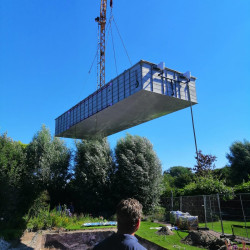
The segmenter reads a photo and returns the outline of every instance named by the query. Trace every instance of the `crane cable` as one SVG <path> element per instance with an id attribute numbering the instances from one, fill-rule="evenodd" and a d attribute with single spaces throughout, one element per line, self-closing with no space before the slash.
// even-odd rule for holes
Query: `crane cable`
<path id="1" fill-rule="evenodd" d="M 107 42 L 105 44 L 105 48 L 107 48 L 109 35 L 110 34 L 111 26 L 112 21 L 113 17 L 112 13 L 111 13 L 107 27 L 107 32 L 108 30 L 107 34 L 107 38 L 105 42 Z"/>
<path id="2" fill-rule="evenodd" d="M 107 31 L 108 31 L 106 43 L 105 47 L 107 47 L 109 35 L 110 31 L 111 33 L 112 43 L 114 58 L 116 70 L 116 74 L 118 75 L 117 63 L 116 59 L 116 55 L 115 51 L 113 35 L 112 26 L 112 21 L 114 22 L 117 32 L 121 41 L 126 54 L 130 64 L 132 67 L 132 62 L 128 53 L 128 51 L 123 40 L 118 27 L 111 10 L 109 21 L 107 27 Z M 90 74 L 92 70 L 94 63 L 96 59 L 98 60 L 97 56 L 98 56 L 99 48 L 99 27 L 98 28 L 98 41 L 97 50 L 90 68 L 88 72 Z M 97 89 L 99 85 L 99 72 L 98 74 L 99 68 L 98 61 L 97 62 Z"/>
<path id="3" fill-rule="evenodd" d="M 98 54 L 98 47 L 97 50 L 91 65 L 89 70 L 88 73 L 89 74 L 90 74 L 95 61 Z"/>
<path id="4" fill-rule="evenodd" d="M 119 31 L 119 29 L 115 21 L 112 11 L 112 8 L 111 10 L 109 22 L 108 24 L 110 29 L 108 31 L 107 41 L 108 41 L 109 33 L 110 30 L 111 32 L 112 44 L 114 59 L 116 71 L 117 77 L 118 75 L 118 70 L 116 56 L 114 41 L 113 35 L 112 24 L 112 20 L 115 25 L 117 32 L 122 43 L 124 49 L 129 61 L 129 62 L 132 67 L 132 63 L 128 53 L 128 51 L 123 40 L 121 35 Z"/>
<path id="5" fill-rule="evenodd" d="M 123 40 L 120 33 L 117 25 L 113 16 L 113 21 L 117 30 L 117 31 L 122 43 L 127 56 L 131 66 L 132 66 L 132 63 L 127 50 Z"/>
<path id="6" fill-rule="evenodd" d="M 190 79 L 186 82 L 187 88 L 188 96 L 190 103 L 190 107 L 192 122 L 193 132 L 195 144 L 196 153 L 197 157 L 197 162 L 200 167 L 199 155 L 198 152 L 196 137 L 195 128 L 193 114 L 192 107 L 192 103 L 191 99 L 189 86 L 190 80 Z"/>
<path id="7" fill-rule="evenodd" d="M 112 31 L 112 27 L 111 25 L 111 30 L 112 44 L 114 57 L 116 72 L 116 73 L 118 77 L 118 72 L 117 65 L 116 56 L 114 44 L 113 35 Z"/>
<path id="8" fill-rule="evenodd" d="M 97 47 L 97 55 L 99 54 L 100 48 L 100 27 L 98 24 L 98 32 Z M 98 55 L 97 57 L 97 88 L 98 90 L 99 82 L 99 67 L 100 61 L 99 60 L 101 59 L 98 59 Z"/>

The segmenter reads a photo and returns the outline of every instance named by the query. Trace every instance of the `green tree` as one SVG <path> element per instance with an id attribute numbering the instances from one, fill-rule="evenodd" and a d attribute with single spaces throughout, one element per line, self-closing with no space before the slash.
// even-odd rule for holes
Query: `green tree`
<path id="1" fill-rule="evenodd" d="M 26 146 L 20 142 L 13 141 L 10 137 L 7 136 L 7 133 L 3 133 L 5 134 L 0 135 L 0 201 L 0 211 L 1 217 L 4 217 L 5 221 L 10 221 L 13 219 L 17 220 L 18 224 L 17 216 L 22 215 L 27 207 L 29 200 L 30 195 L 32 188 L 30 191 L 30 178 L 31 174 L 28 169 L 26 163 Z"/>
<path id="2" fill-rule="evenodd" d="M 194 167 L 195 174 L 194 181 L 185 186 L 182 191 L 181 195 L 202 195 L 217 194 L 217 193 L 226 195 L 224 196 L 230 199 L 233 195 L 233 189 L 230 187 L 226 186 L 225 181 L 226 180 L 220 180 L 214 173 L 215 164 L 213 163 L 216 161 L 216 157 L 212 155 L 208 155 L 202 154 L 202 150 L 198 150 L 198 157 L 195 157 L 197 161 L 197 163 Z"/>
<path id="3" fill-rule="evenodd" d="M 182 194 L 183 190 L 182 191 L 183 188 L 194 180 L 194 175 L 191 170 L 191 169 L 186 167 L 180 166 L 174 166 L 169 169 L 163 173 L 163 181 L 162 183 L 163 187 L 163 191 L 161 195 L 161 205 L 165 207 L 169 205 L 168 203 L 169 201 L 169 197 L 174 196 L 179 196 Z"/>
<path id="4" fill-rule="evenodd" d="M 29 168 L 33 171 L 32 179 L 35 186 L 38 192 L 48 190 L 53 205 L 59 202 L 63 198 L 64 194 L 64 190 L 68 181 L 70 177 L 69 171 L 70 165 L 71 151 L 67 147 L 63 141 L 58 138 L 52 138 L 49 130 L 44 124 L 39 132 L 37 132 L 33 138 L 32 142 L 27 146 L 27 160 Z"/>
<path id="5" fill-rule="evenodd" d="M 233 179 L 232 180 L 234 184 L 240 184 L 244 180 L 246 181 L 250 172 L 250 142 L 246 140 L 242 141 L 244 142 L 237 141 L 232 144 L 230 148 L 230 153 L 227 154 L 227 158 L 229 161 L 231 165 L 232 175 Z"/>
<path id="6" fill-rule="evenodd" d="M 165 194 L 166 192 L 169 197 L 171 195 L 171 191 L 175 192 L 177 190 L 175 186 L 175 179 L 174 177 L 170 175 L 168 171 L 164 171 L 162 181 L 163 191 Z"/>
<path id="7" fill-rule="evenodd" d="M 181 166 L 173 166 L 175 167 L 171 167 L 166 173 L 169 173 L 170 176 L 173 177 L 173 186 L 177 188 L 182 188 L 188 184 L 193 180 L 193 174 L 190 168 L 185 167 Z"/>
<path id="8" fill-rule="evenodd" d="M 230 166 L 225 166 L 225 167 L 217 169 L 214 169 L 213 171 L 213 175 L 220 180 L 224 180 L 226 185 L 231 186 L 233 186 L 232 179 L 233 178 L 232 175 L 232 171 Z"/>
<path id="9" fill-rule="evenodd" d="M 116 167 L 114 187 L 113 189 L 116 194 L 116 201 L 119 201 L 121 199 L 131 197 L 138 199 L 142 204 L 144 208 L 144 212 L 148 213 L 158 202 L 161 191 L 161 164 L 155 152 L 154 153 L 153 147 L 149 140 L 144 137 L 134 136 L 127 134 L 125 138 L 120 139 L 117 143 L 115 150 L 116 162 Z"/>
<path id="10" fill-rule="evenodd" d="M 75 179 L 72 184 L 73 188 L 75 192 L 75 202 L 78 210 L 87 212 L 92 213 L 99 213 L 102 211 L 107 210 L 111 204 L 110 191 L 111 184 L 114 167 L 111 150 L 108 142 L 106 138 L 99 138 L 92 140 L 85 140 L 76 142 L 75 167 Z"/>
<path id="11" fill-rule="evenodd" d="M 160 196 L 160 203 L 162 207 L 166 207 L 168 206 L 169 198 L 170 197 L 173 195 L 174 196 L 179 196 L 179 193 L 180 189 L 177 189 L 175 186 L 175 178 L 169 174 L 169 171 L 164 171 L 162 181 L 162 192 Z"/>

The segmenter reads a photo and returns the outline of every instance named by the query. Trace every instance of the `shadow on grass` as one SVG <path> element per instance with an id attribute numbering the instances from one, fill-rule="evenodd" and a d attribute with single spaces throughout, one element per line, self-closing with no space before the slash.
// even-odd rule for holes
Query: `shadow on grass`
<path id="1" fill-rule="evenodd" d="M 177 230 L 177 232 L 176 230 L 177 234 L 181 240 L 182 239 L 186 237 L 187 236 L 184 237 L 180 235 L 180 232 L 183 232 L 188 234 L 190 232 L 186 230 Z"/>

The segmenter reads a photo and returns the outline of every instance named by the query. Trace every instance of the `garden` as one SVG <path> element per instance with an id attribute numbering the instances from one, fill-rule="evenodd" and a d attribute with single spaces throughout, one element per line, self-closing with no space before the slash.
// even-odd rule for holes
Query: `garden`
<path id="1" fill-rule="evenodd" d="M 78 215 L 74 214 L 70 214 L 69 210 L 64 205 L 62 211 L 57 211 L 57 209 L 50 210 L 49 207 L 45 209 L 40 210 L 38 214 L 34 217 L 28 219 L 27 215 L 24 219 L 27 221 L 26 227 L 26 231 L 31 232 L 38 232 L 42 233 L 42 230 L 47 233 L 58 232 L 62 233 L 75 232 L 82 232 L 85 230 L 88 232 L 92 231 L 95 232 L 109 229 L 111 230 L 115 230 L 116 226 L 99 226 L 93 227 L 83 226 L 84 223 L 106 222 L 107 220 L 101 216 L 99 217 L 93 217 L 90 215 L 85 214 Z M 158 246 L 168 249 L 201 249 L 198 247 L 185 244 L 181 241 L 189 234 L 188 230 L 173 230 L 173 235 L 161 234 L 157 233 L 161 227 L 165 227 L 166 224 L 155 222 L 153 222 L 153 215 L 148 218 L 143 218 L 140 228 L 136 233 L 138 237 L 154 243 Z M 20 238 L 23 233 L 22 229 L 8 229 L 0 231 L 3 238 L 12 242 L 16 238 Z M 244 226 L 244 222 L 230 221 L 223 221 L 225 234 L 232 234 L 231 225 L 238 224 Z M 213 227 L 214 231 L 221 232 L 221 226 L 220 221 L 213 222 Z M 203 228 L 203 227 L 212 225 L 209 223 L 199 223 L 199 227 Z M 233 249 L 242 248 L 242 243 L 238 242 Z M 109 219 L 115 219 L 115 216 Z M 249 227 L 250 223 L 248 223 Z"/>
<path id="2" fill-rule="evenodd" d="M 245 227 L 249 226 L 250 208 L 249 201 L 250 185 L 249 172 L 250 143 L 246 141 L 233 143 L 227 155 L 230 164 L 220 169 L 215 167 L 216 157 L 198 152 L 197 164 L 192 167 L 174 166 L 162 173 L 161 163 L 150 142 L 147 138 L 127 134 L 125 138 L 120 139 L 112 151 L 106 137 L 93 140 L 79 140 L 75 142 L 75 149 L 68 148 L 62 140 L 52 137 L 48 128 L 44 125 L 34 136 L 32 141 L 28 144 L 23 144 L 19 141 L 14 141 L 4 133 L 0 137 L 0 239 L 10 242 L 22 240 L 23 233 L 56 232 L 65 232 L 89 231 L 90 227 L 84 227 L 83 223 L 115 221 L 115 206 L 121 199 L 132 197 L 140 201 L 143 206 L 144 215 L 140 228 L 136 234 L 140 238 L 145 239 L 167 249 L 179 248 L 192 249 L 197 247 L 184 244 L 182 240 L 190 233 L 186 230 L 173 230 L 171 235 L 157 234 L 158 230 L 169 222 L 169 212 L 179 210 L 189 213 L 199 218 L 199 227 L 208 228 L 220 234 L 232 234 L 232 224 Z M 115 226 L 97 226 L 90 230 L 115 230 Z M 245 236 L 250 237 L 243 232 Z"/>

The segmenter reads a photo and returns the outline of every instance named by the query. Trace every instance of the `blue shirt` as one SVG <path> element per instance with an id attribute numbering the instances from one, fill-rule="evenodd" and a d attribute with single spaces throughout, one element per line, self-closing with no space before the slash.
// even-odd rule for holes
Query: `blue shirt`
<path id="1" fill-rule="evenodd" d="M 114 233 L 114 234 L 104 240 L 97 245 L 95 246 L 93 250 L 147 250 L 140 244 L 139 244 L 137 239 L 135 236 L 128 234 L 122 234 Z"/>

